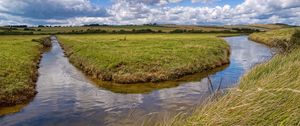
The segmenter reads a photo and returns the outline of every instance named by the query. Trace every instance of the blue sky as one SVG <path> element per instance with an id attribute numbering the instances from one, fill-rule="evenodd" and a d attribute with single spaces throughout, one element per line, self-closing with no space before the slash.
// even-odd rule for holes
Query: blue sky
<path id="1" fill-rule="evenodd" d="M 118 25 L 133 24 L 143 24 L 150 23 L 171 24 L 202 25 L 212 25 L 216 24 L 220 25 L 249 24 L 261 23 L 265 24 L 272 23 L 285 23 L 295 25 L 300 25 L 300 0 L 0 0 L 0 25 L 9 25 L 18 24 L 37 25 L 41 24 L 56 25 L 81 25 L 93 23 Z"/>

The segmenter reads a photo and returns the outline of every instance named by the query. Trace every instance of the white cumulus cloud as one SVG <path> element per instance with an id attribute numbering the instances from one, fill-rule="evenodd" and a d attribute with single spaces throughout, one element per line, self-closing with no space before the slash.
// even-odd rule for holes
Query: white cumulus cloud
<path id="1" fill-rule="evenodd" d="M 300 25 L 300 0 L 247 0 L 236 6 L 224 5 L 222 6 L 208 7 L 182 6 L 179 4 L 175 6 L 167 6 L 171 3 L 181 3 L 184 0 L 115 0 L 111 6 L 105 8 L 101 8 L 88 0 L 6 0 L 0 0 L 0 24 L 51 24 L 74 25 L 80 25 L 92 23 L 121 25 L 126 24 L 164 23 L 173 24 L 192 24 L 196 25 L 215 24 L 240 24 L 263 23 L 286 23 L 294 25 Z M 188 0 L 192 2 L 197 2 L 206 3 L 215 0 Z"/>

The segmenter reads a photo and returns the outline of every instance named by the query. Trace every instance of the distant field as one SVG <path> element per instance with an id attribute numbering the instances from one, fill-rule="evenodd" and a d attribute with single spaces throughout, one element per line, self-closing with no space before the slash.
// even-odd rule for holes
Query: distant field
<path id="1" fill-rule="evenodd" d="M 281 30 L 277 30 L 264 33 L 254 34 L 255 38 L 264 43 L 272 46 L 273 44 L 278 42 L 273 40 L 285 41 L 291 45 L 292 47 L 283 54 L 279 54 L 267 63 L 257 66 L 245 76 L 242 79 L 238 87 L 231 90 L 223 97 L 202 106 L 193 114 L 184 121 L 177 121 L 179 125 L 193 126 L 198 125 L 208 125 L 212 126 L 219 125 L 224 125 L 228 126 L 235 125 L 286 125 L 290 126 L 295 125 L 295 126 L 300 124 L 300 74 L 300 50 L 299 46 L 300 40 L 300 31 L 296 31 L 295 29 L 283 29 Z M 294 37 L 294 39 L 288 38 L 290 37 Z"/>
<path id="2" fill-rule="evenodd" d="M 256 31 L 257 30 L 263 31 L 267 31 L 275 29 L 285 28 L 292 27 L 287 25 L 265 24 L 255 24 L 253 25 L 242 25 L 220 26 L 207 26 L 185 25 L 134 25 L 108 26 L 104 25 L 96 26 L 84 26 L 62 27 L 58 26 L 54 27 L 37 27 L 19 28 L 15 27 L 11 28 L 7 27 L 0 27 L 0 34 L 77 34 L 88 33 L 86 34 L 93 33 L 148 33 L 162 33 L 160 32 L 168 33 L 172 32 L 179 33 L 212 33 L 216 32 L 221 33 L 230 33 L 228 32 L 237 33 L 251 33 Z"/>
<path id="3" fill-rule="evenodd" d="M 218 32 L 226 30 L 230 30 L 222 27 L 211 27 L 191 26 L 181 26 L 171 25 L 151 26 L 146 26 L 140 25 L 132 26 L 128 25 L 130 26 L 87 26 L 81 27 L 77 26 L 73 27 L 38 27 L 28 28 L 28 30 L 23 30 L 26 28 L 18 28 L 11 31 L 14 32 L 25 32 L 29 33 L 31 32 L 35 34 L 48 34 L 61 33 L 80 32 L 84 32 L 88 30 L 104 30 L 107 32 L 117 32 L 121 30 L 128 31 L 139 30 L 143 30 L 150 29 L 155 32 L 170 32 L 177 29 L 188 30 L 200 30 L 205 32 L 209 32 L 214 31 Z M 0 33 L 2 31 L 4 31 L 0 29 Z"/>
<path id="4" fill-rule="evenodd" d="M 142 34 L 136 35 L 128 34 L 126 35 L 59 35 L 58 37 L 69 57 L 70 61 L 80 68 L 86 73 L 91 76 L 98 79 L 108 81 L 113 81 L 119 83 L 159 82 L 160 81 L 175 79 L 184 75 L 199 72 L 229 63 L 229 45 L 223 40 L 215 36 L 225 36 L 221 34 L 206 34 L 202 35 L 190 34 Z"/>
<path id="5" fill-rule="evenodd" d="M 288 28 L 292 27 L 292 26 L 281 24 L 252 24 L 250 25 L 236 25 L 228 26 L 224 26 L 224 28 L 247 28 L 254 29 L 258 29 L 262 31 L 267 31 L 279 29 Z"/>
<path id="6" fill-rule="evenodd" d="M 33 97 L 35 93 L 35 82 L 34 82 L 37 78 L 37 63 L 40 56 L 42 45 L 37 42 L 33 42 L 32 39 L 37 39 L 43 36 L 0 36 L 0 94 L 0 106 L 4 106 L 8 105 L 21 103 Z"/>

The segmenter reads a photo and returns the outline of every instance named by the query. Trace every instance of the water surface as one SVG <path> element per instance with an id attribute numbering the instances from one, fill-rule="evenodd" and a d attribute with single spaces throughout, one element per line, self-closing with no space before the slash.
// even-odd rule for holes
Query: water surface
<path id="1" fill-rule="evenodd" d="M 51 50 L 43 55 L 39 71 L 40 75 L 37 84 L 37 89 L 38 93 L 32 102 L 27 105 L 19 112 L 6 115 L 0 117 L 0 126 L 21 125 L 28 125 L 32 126 L 37 125 L 53 126 L 76 125 L 140 125 L 145 124 L 150 125 L 158 121 L 166 120 L 181 112 L 189 112 L 211 94 L 212 90 L 216 90 L 219 86 L 222 90 L 228 88 L 235 86 L 242 75 L 255 65 L 270 59 L 272 55 L 272 51 L 266 46 L 248 40 L 246 35 L 238 37 L 231 37 L 223 38 L 231 45 L 231 64 L 214 70 L 185 77 L 178 80 L 155 84 L 133 85 L 118 85 L 92 81 L 86 77 L 77 69 L 69 63 L 55 37 L 52 37 L 53 46 Z M 212 81 L 212 85 L 207 84 L 209 75 Z M 5 110 L 3 107 L 0 112 Z"/>

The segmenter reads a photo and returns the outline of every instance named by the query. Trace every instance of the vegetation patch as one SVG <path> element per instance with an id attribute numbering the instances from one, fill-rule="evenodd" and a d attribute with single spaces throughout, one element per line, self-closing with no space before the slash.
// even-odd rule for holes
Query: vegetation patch
<path id="1" fill-rule="evenodd" d="M 242 79 L 238 88 L 230 90 L 225 96 L 202 106 L 194 113 L 184 121 L 177 121 L 177 125 L 256 125 L 299 125 L 300 121 L 300 54 L 300 48 L 297 46 L 293 46 L 289 53 L 281 54 L 276 55 L 272 60 L 265 64 L 260 65 L 256 67 L 244 77 Z M 299 32 L 295 31 L 297 29 L 284 29 L 277 31 L 273 31 L 265 33 L 257 33 L 251 36 L 256 36 L 255 38 L 266 44 L 273 46 L 273 43 L 278 43 L 270 40 L 283 39 L 292 45 L 298 45 L 293 43 L 299 43 Z M 298 35 L 297 41 L 288 37 L 294 37 Z"/>
<path id="2" fill-rule="evenodd" d="M 178 78 L 188 74 L 191 74 L 204 71 L 210 69 L 229 63 L 229 46 L 222 38 L 215 37 L 222 34 L 204 34 L 200 35 L 190 34 L 144 34 L 134 35 L 128 34 L 126 35 L 60 35 L 58 37 L 70 60 L 74 64 L 92 77 L 101 80 L 125 84 L 133 83 L 156 82 L 170 80 Z"/>
<path id="3" fill-rule="evenodd" d="M 300 33 L 299 28 L 286 28 L 288 29 L 272 30 L 274 31 L 255 33 L 250 35 L 249 38 L 250 39 L 254 41 L 262 43 L 280 49 L 280 51 L 285 52 L 295 48 L 293 47 L 297 47 L 300 43 Z"/>
<path id="4" fill-rule="evenodd" d="M 130 94 L 147 94 L 158 90 L 176 87 L 180 85 L 181 84 L 189 82 L 194 82 L 202 79 L 203 78 L 207 77 L 207 75 L 211 75 L 223 70 L 228 67 L 228 65 L 224 65 L 224 66 L 216 68 L 212 70 L 206 71 L 208 72 L 203 72 L 190 75 L 174 80 L 161 82 L 158 84 L 154 83 L 150 83 L 130 84 L 119 84 L 108 81 L 103 81 L 95 79 L 93 82 L 96 82 L 96 86 L 98 86 L 107 90 L 111 91 L 115 93 Z"/>
<path id="5" fill-rule="evenodd" d="M 18 104 L 23 103 L 27 101 L 33 97 L 36 93 L 35 87 L 35 83 L 37 79 L 37 73 L 38 63 L 41 56 L 41 52 L 43 46 L 37 42 L 32 41 L 32 39 L 37 39 L 43 36 L 1 36 L 0 39 L 0 98 L 0 106 L 6 106 Z"/>
<path id="6" fill-rule="evenodd" d="M 150 33 L 154 34 L 155 33 L 159 34 L 164 33 L 188 33 L 186 34 L 193 33 L 193 34 L 200 33 L 237 33 L 248 34 L 259 31 L 267 31 L 275 29 L 294 27 L 289 25 L 281 24 L 267 24 L 245 25 L 241 25 L 219 26 L 209 26 L 187 25 L 176 25 L 172 24 L 168 25 L 161 25 L 154 23 L 155 24 L 133 25 L 120 25 L 116 26 L 112 25 L 107 25 L 93 24 L 81 26 L 46 26 L 40 25 L 37 27 L 29 27 L 25 25 L 12 25 L 8 26 L 0 27 L 0 35 L 40 35 L 63 34 L 137 34 Z"/>

